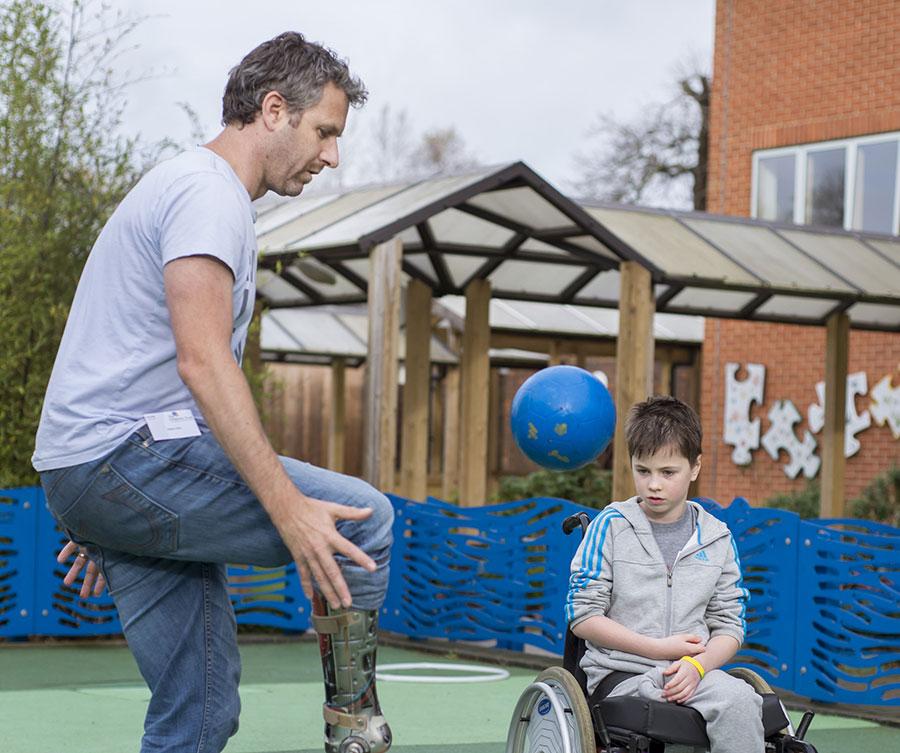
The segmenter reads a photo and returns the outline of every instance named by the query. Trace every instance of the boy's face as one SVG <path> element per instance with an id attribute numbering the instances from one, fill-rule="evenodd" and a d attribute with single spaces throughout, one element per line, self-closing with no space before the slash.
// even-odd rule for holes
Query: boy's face
<path id="1" fill-rule="evenodd" d="M 690 484 L 700 473 L 700 457 L 692 467 L 687 459 L 676 448 L 666 447 L 647 457 L 632 456 L 632 472 L 637 493 L 643 501 L 642 508 L 648 518 L 655 522 L 669 523 L 678 521 L 683 513 Z"/>

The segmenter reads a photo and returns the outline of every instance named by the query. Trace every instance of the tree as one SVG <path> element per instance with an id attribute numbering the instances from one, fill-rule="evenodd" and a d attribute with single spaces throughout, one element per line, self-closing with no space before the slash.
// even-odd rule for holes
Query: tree
<path id="1" fill-rule="evenodd" d="M 690 71 L 684 71 L 676 77 L 677 94 L 670 101 L 645 107 L 640 116 L 631 122 L 621 122 L 609 113 L 601 113 L 589 131 L 590 147 L 576 155 L 576 178 L 572 185 L 575 193 L 588 199 L 627 203 L 686 204 L 699 212 L 706 209 L 709 111 L 711 85 L 710 76 L 694 65 Z"/>
<path id="2" fill-rule="evenodd" d="M 32 483 L 36 480 L 30 461 L 44 393 L 77 282 L 88 253 L 105 220 L 142 171 L 135 164 L 135 142 L 115 135 L 121 119 L 121 83 L 114 77 L 113 66 L 125 40 L 140 21 L 112 14 L 104 7 L 73 0 L 66 14 L 38 0 L 13 0 L 0 7 L 0 201 L 0 487 Z"/>

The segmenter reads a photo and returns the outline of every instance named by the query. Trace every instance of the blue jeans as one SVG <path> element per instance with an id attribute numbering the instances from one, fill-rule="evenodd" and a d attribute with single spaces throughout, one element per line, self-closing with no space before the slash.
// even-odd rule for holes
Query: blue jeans
<path id="1" fill-rule="evenodd" d="M 225 563 L 239 563 L 270 567 L 287 565 L 293 560 L 267 514 L 210 433 L 187 439 L 155 441 L 143 426 L 105 458 L 75 466 L 43 472 L 41 478 L 50 510 L 73 539 L 85 545 L 103 572 L 120 617 L 126 639 L 152 695 L 145 722 L 141 752 L 204 753 L 220 752 L 238 727 L 240 661 L 233 609 L 227 591 Z M 357 609 L 379 609 L 387 587 L 393 509 L 386 497 L 362 480 L 326 470 L 287 457 L 280 460 L 297 487 L 308 496 L 351 506 L 373 508 L 373 514 L 364 521 L 339 521 L 337 529 L 374 559 L 379 568 L 372 574 L 338 554 L 337 558 Z"/>

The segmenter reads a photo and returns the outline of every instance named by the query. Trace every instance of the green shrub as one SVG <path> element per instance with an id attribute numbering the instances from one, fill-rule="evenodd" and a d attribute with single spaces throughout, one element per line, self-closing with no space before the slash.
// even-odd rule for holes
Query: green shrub
<path id="1" fill-rule="evenodd" d="M 586 506 L 601 509 L 611 502 L 612 484 L 612 472 L 600 468 L 596 465 L 590 464 L 582 468 L 572 471 L 558 471 L 542 470 L 523 476 L 504 476 L 499 481 L 499 488 L 492 501 L 496 502 L 511 501 L 535 497 L 552 497 L 564 499 Z"/>
<path id="2" fill-rule="evenodd" d="M 812 480 L 807 483 L 805 490 L 778 494 L 763 501 L 763 506 L 773 508 L 783 509 L 797 513 L 802 518 L 819 518 L 820 504 L 820 489 L 818 481 Z"/>
<path id="3" fill-rule="evenodd" d="M 848 508 L 852 517 L 885 523 L 900 528 L 900 467 L 894 467 L 875 478 L 862 492 L 860 497 L 851 501 Z"/>

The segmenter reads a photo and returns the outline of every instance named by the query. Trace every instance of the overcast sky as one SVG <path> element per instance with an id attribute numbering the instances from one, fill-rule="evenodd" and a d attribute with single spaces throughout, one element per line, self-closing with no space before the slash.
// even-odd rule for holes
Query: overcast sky
<path id="1" fill-rule="evenodd" d="M 140 46 L 120 63 L 133 72 L 154 69 L 166 73 L 130 87 L 123 130 L 151 142 L 168 137 L 188 144 L 191 131 L 189 120 L 176 103 L 187 100 L 198 115 L 207 138 L 219 130 L 221 95 L 229 68 L 260 42 L 286 30 L 297 30 L 337 51 L 368 86 L 371 99 L 363 112 L 351 114 L 347 134 L 386 105 L 407 111 L 415 135 L 429 128 L 455 126 L 475 158 L 488 165 L 521 159 L 560 188 L 573 176 L 573 153 L 585 144 L 586 132 L 598 112 L 605 109 L 622 118 L 633 117 L 644 103 L 668 99 L 675 66 L 690 55 L 711 65 L 715 0 L 326 0 L 241 0 L 113 0 L 112 6 L 134 14 L 150 14 L 130 40 Z"/>

